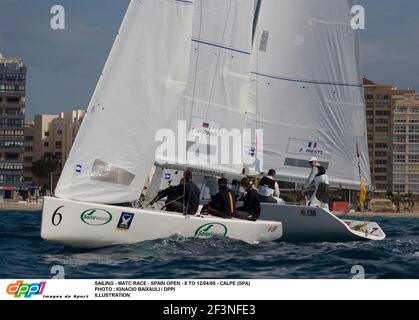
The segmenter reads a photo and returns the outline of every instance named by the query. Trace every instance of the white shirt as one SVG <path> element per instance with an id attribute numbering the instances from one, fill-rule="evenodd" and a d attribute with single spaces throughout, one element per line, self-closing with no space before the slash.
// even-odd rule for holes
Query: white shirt
<path id="1" fill-rule="evenodd" d="M 276 197 L 280 197 L 280 193 L 278 184 L 275 180 L 275 189 L 273 190 L 268 187 L 264 186 L 259 186 L 258 191 L 261 196 L 269 197 L 272 196 Z M 267 176 L 268 179 L 274 180 L 272 176 Z"/>

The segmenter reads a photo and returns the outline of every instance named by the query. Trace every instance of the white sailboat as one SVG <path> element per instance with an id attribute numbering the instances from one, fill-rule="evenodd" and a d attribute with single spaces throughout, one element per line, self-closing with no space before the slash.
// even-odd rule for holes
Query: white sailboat
<path id="1" fill-rule="evenodd" d="M 190 79 L 195 79 L 186 90 L 186 105 L 177 111 L 180 118 L 193 124 L 193 119 L 181 115 L 192 115 L 195 109 L 200 110 L 194 98 L 204 104 L 208 103 L 209 89 L 208 82 L 214 72 L 219 78 L 214 81 L 228 93 L 231 84 L 246 86 L 246 73 L 250 75 L 250 97 L 248 103 L 231 102 L 227 95 L 212 101 L 206 120 L 215 119 L 229 129 L 232 123 L 244 120 L 248 129 L 263 129 L 263 152 L 253 138 L 250 149 L 256 150 L 257 157 L 263 156 L 263 167 L 276 169 L 278 180 L 303 184 L 310 173 L 308 158 L 315 155 L 326 169 L 332 187 L 359 191 L 361 179 L 366 186 L 371 184 L 368 154 L 365 109 L 359 60 L 359 32 L 351 27 L 351 11 L 354 1 L 346 0 L 280 0 L 257 0 L 255 4 L 256 11 L 253 35 L 253 47 L 249 56 L 248 40 L 232 45 L 232 41 L 237 41 L 232 32 L 220 39 L 221 32 L 212 34 L 212 41 L 230 49 L 235 58 L 241 59 L 240 67 L 231 64 L 224 60 L 217 66 L 224 73 L 218 73 L 204 63 L 208 61 L 203 51 L 197 55 L 195 68 L 191 68 Z M 383 240 L 386 235 L 376 222 L 340 219 L 328 211 L 319 208 L 297 205 L 262 204 L 262 218 L 283 222 L 283 241 L 334 241 Z M 214 54 L 218 48 L 209 46 L 207 40 L 205 46 L 208 55 Z M 202 172 L 216 172 L 216 167 L 206 166 Z M 164 171 L 159 169 L 156 179 L 158 185 Z M 180 168 L 169 161 L 167 168 Z M 231 113 L 235 119 L 230 123 Z M 259 173 L 255 166 L 253 174 Z M 203 23 L 200 30 L 206 30 Z"/>
<path id="2" fill-rule="evenodd" d="M 264 129 L 264 147 L 263 154 L 264 168 L 275 168 L 279 180 L 297 183 L 304 183 L 310 172 L 308 160 L 311 156 L 317 157 L 326 169 L 332 187 L 356 190 L 360 189 L 360 179 L 367 185 L 371 184 L 368 154 L 365 106 L 359 60 L 359 31 L 351 27 L 351 8 L 355 5 L 353 0 L 280 0 L 263 0 L 261 4 L 252 57 L 252 77 L 249 113 L 247 127 Z M 326 210 L 305 206 L 263 204 L 261 217 L 283 222 L 284 241 L 327 241 L 382 240 L 386 235 L 377 223 L 364 221 L 341 220 Z M 356 158 L 359 147 L 360 159 Z"/>
<path id="3" fill-rule="evenodd" d="M 160 129 L 166 127 L 175 116 L 178 106 L 183 103 L 184 90 L 187 85 L 190 60 L 190 53 L 195 51 L 191 44 L 207 45 L 203 37 L 192 38 L 192 31 L 197 29 L 203 8 L 201 1 L 167 0 L 132 0 L 89 106 L 88 111 L 61 176 L 55 192 L 56 197 L 47 197 L 44 201 L 41 236 L 45 239 L 76 247 L 98 247 L 126 243 L 133 243 L 178 235 L 186 237 L 204 237 L 219 236 L 251 242 L 272 241 L 282 237 L 282 224 L 276 221 L 260 221 L 254 222 L 232 219 L 227 220 L 209 216 L 187 216 L 150 209 L 136 209 L 109 204 L 128 202 L 138 199 L 155 159 L 155 133 Z M 241 3 L 253 3 L 253 0 L 245 1 L 231 0 L 225 20 L 224 30 L 234 29 L 230 24 L 231 14 L 243 14 Z M 217 7 L 212 10 L 213 28 L 218 24 Z M 225 51 L 222 45 L 208 43 L 216 46 L 220 51 Z M 219 58 L 207 63 L 219 65 Z M 233 21 L 242 21 L 239 15 Z M 228 168 L 219 168 L 224 173 Z"/>

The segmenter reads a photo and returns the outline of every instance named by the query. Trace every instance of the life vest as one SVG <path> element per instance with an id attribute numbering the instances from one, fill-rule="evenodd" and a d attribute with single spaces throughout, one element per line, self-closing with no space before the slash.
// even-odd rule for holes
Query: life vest
<path id="1" fill-rule="evenodd" d="M 261 196 L 269 197 L 273 195 L 275 191 L 275 187 L 276 181 L 272 179 L 265 176 L 265 177 L 262 178 L 259 184 L 259 188 L 258 189 Z"/>
<path id="2" fill-rule="evenodd" d="M 317 177 L 319 177 L 326 174 L 326 170 L 323 166 L 319 165 L 316 167 L 318 168 L 318 172 L 316 176 Z"/>
<path id="3" fill-rule="evenodd" d="M 260 186 L 264 186 L 269 188 L 273 190 L 275 190 L 275 187 L 276 181 L 265 176 L 265 177 L 262 178 L 259 184 Z"/>

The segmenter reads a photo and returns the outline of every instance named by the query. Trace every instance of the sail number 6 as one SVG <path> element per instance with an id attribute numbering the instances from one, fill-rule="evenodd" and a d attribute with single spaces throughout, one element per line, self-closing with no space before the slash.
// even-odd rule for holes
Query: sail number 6
<path id="1" fill-rule="evenodd" d="M 65 206 L 59 206 L 54 212 L 52 216 L 51 221 L 54 226 L 58 226 L 62 221 L 62 214 L 58 212 L 60 209 L 64 207 Z"/>

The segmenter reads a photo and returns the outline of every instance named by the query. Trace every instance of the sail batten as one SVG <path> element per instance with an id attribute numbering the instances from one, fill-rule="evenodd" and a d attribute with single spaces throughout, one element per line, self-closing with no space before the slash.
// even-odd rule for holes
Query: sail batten
<path id="1" fill-rule="evenodd" d="M 57 197 L 79 201 L 102 203 L 118 203 L 131 201 L 138 199 L 153 163 L 157 145 L 155 134 L 159 129 L 167 127 L 186 86 L 188 72 L 193 20 L 194 1 L 132 0 L 129 6 L 114 44 L 90 103 L 89 108 L 64 168 L 55 192 Z"/>

